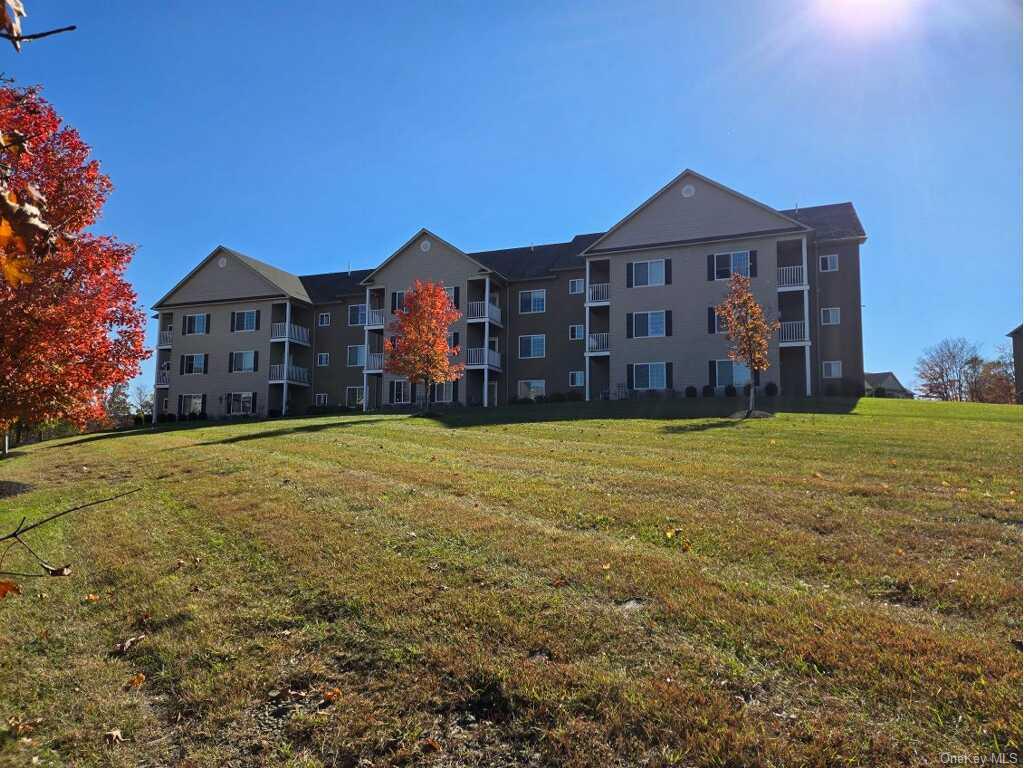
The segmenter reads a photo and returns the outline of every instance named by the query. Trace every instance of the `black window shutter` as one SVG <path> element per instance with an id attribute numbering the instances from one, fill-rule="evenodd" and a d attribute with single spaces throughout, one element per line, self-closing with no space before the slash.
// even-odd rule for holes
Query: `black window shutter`
<path id="1" fill-rule="evenodd" d="M 179 394 L 177 398 L 177 414 L 180 415 L 182 414 L 183 400 L 183 395 Z"/>
<path id="2" fill-rule="evenodd" d="M 260 325 L 260 310 L 256 310 L 255 315 L 255 330 L 259 331 Z"/>
<path id="3" fill-rule="evenodd" d="M 454 331 L 456 332 L 453 332 L 453 347 L 457 347 L 459 345 L 460 335 L 458 331 Z"/>
<path id="4" fill-rule="evenodd" d="M 208 312 L 205 316 L 205 333 L 208 334 L 210 333 L 211 321 L 211 316 Z"/>
<path id="5" fill-rule="evenodd" d="M 459 398 L 458 389 L 459 391 L 459 381 L 455 380 L 452 385 L 453 389 L 452 397 L 454 402 L 458 402 Z"/>
<path id="6" fill-rule="evenodd" d="M 457 309 L 459 308 L 460 298 L 460 293 L 459 286 L 455 286 L 453 291 L 454 295 L 454 308 Z"/>
<path id="7" fill-rule="evenodd" d="M 749 267 L 750 277 L 757 277 L 757 250 L 751 250 L 749 253 Z"/>
<path id="8" fill-rule="evenodd" d="M 229 351 L 229 365 L 228 369 L 229 373 L 234 372 L 234 353 Z"/>
<path id="9" fill-rule="evenodd" d="M 391 312 L 393 315 L 396 311 L 397 305 L 397 293 L 392 291 L 391 296 Z"/>
<path id="10" fill-rule="evenodd" d="M 714 281 L 715 277 L 715 258 L 714 254 L 707 254 L 707 281 Z"/>
<path id="11" fill-rule="evenodd" d="M 716 331 L 716 316 L 715 307 L 709 305 L 707 312 L 707 332 L 713 335 Z"/>
<path id="12" fill-rule="evenodd" d="M 760 385 L 760 372 L 755 370 L 753 379 L 755 387 Z"/>
<path id="13" fill-rule="evenodd" d="M 251 410 L 253 415 L 257 415 L 257 393 L 253 391 L 251 399 Z"/>
<path id="14" fill-rule="evenodd" d="M 209 371 L 208 359 L 209 355 L 208 353 L 203 353 L 203 374 L 207 374 Z"/>
<path id="15" fill-rule="evenodd" d="M 709 384 L 712 386 L 717 386 L 717 362 L 714 360 L 709 360 Z"/>
<path id="16" fill-rule="evenodd" d="M 179 359 L 180 363 L 179 369 L 179 373 L 180 375 L 184 375 L 185 364 L 184 360 L 185 356 L 181 355 Z"/>
<path id="17" fill-rule="evenodd" d="M 201 397 L 201 409 L 200 413 L 205 415 L 206 413 L 207 396 L 204 392 Z"/>
<path id="18" fill-rule="evenodd" d="M 666 336 L 671 337 L 672 335 L 672 310 L 665 310 L 665 330 Z"/>
<path id="19" fill-rule="evenodd" d="M 673 375 L 673 362 L 666 362 L 665 366 L 666 370 L 666 389 L 671 390 L 674 388 Z"/>
<path id="20" fill-rule="evenodd" d="M 633 338 L 634 328 L 634 317 L 633 313 L 626 313 L 626 338 Z"/>
<path id="21" fill-rule="evenodd" d="M 416 402 L 417 394 L 417 386 L 415 382 L 411 382 L 410 387 L 410 400 L 414 405 Z"/>
<path id="22" fill-rule="evenodd" d="M 634 283 L 634 264 L 630 262 L 626 264 L 626 287 L 633 287 Z"/>
<path id="23" fill-rule="evenodd" d="M 634 387 L 634 364 L 627 364 L 627 389 L 631 391 Z"/>
<path id="24" fill-rule="evenodd" d="M 393 403 L 395 399 L 395 380 L 391 380 L 389 383 L 389 389 L 388 402 Z"/>
<path id="25" fill-rule="evenodd" d="M 230 314 L 230 328 L 231 332 L 236 332 L 236 312 L 232 311 Z"/>
<path id="26" fill-rule="evenodd" d="M 258 351 L 257 349 L 254 353 L 253 368 L 254 372 L 259 370 L 258 369 Z"/>
<path id="27" fill-rule="evenodd" d="M 664 262 L 664 276 L 666 285 L 670 285 L 672 282 L 672 258 L 667 258 Z"/>

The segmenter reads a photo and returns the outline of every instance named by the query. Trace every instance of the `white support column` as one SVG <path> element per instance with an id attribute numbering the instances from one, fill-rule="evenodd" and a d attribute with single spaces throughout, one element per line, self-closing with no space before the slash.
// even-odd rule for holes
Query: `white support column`
<path id="1" fill-rule="evenodd" d="M 365 294 L 364 333 L 364 348 L 363 385 L 364 393 L 363 412 L 369 411 L 369 398 L 368 375 L 366 372 L 366 363 L 368 359 L 369 351 L 369 338 L 370 332 L 368 328 L 368 322 L 370 307 L 371 288 L 367 286 Z"/>
<path id="2" fill-rule="evenodd" d="M 490 291 L 490 278 L 488 275 L 485 279 L 485 310 L 484 333 L 484 357 L 483 380 L 483 407 L 488 407 L 489 403 L 489 374 L 490 326 L 489 313 Z"/>
<path id="3" fill-rule="evenodd" d="M 585 401 L 590 401 L 590 377 L 591 357 L 587 354 L 589 347 L 590 308 L 589 305 L 590 271 L 590 264 L 589 259 L 585 259 L 585 279 L 584 302 L 585 326 L 584 340 L 585 384 Z"/>
<path id="4" fill-rule="evenodd" d="M 282 407 L 281 412 L 282 416 L 287 415 L 288 407 L 288 385 L 290 358 L 290 338 L 291 308 L 290 301 L 286 301 L 285 327 L 284 356 L 284 363 L 283 370 L 284 374 L 282 388 Z"/>
<path id="5" fill-rule="evenodd" d="M 810 397 L 812 393 L 811 366 L 810 345 L 812 323 L 809 313 L 809 278 L 807 254 L 807 238 L 805 236 L 801 238 L 802 250 L 802 259 L 805 287 L 802 291 L 803 295 L 804 313 L 807 337 L 805 348 L 805 376 L 806 396 Z"/>

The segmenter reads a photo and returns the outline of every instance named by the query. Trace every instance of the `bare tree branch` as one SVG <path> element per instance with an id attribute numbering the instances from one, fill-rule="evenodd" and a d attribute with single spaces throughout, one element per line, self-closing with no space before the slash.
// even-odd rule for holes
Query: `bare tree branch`
<path id="1" fill-rule="evenodd" d="M 50 30 L 42 32 L 25 35 L 12 35 L 0 32 L 0 38 L 6 39 L 12 42 L 16 43 L 35 40 L 66 32 L 75 31 L 77 28 L 76 24 L 64 27 Z"/>

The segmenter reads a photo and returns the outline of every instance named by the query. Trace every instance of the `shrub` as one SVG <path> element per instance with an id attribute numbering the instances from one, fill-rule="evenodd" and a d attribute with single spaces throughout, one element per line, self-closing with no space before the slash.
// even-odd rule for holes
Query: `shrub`
<path id="1" fill-rule="evenodd" d="M 560 403 L 565 402 L 567 398 L 565 394 L 561 392 L 554 392 L 547 397 L 548 402 L 556 403 Z"/>
<path id="2" fill-rule="evenodd" d="M 353 410 L 343 405 L 335 405 L 319 406 L 311 405 L 306 408 L 306 415 L 320 415 L 343 414 L 351 412 Z"/>
<path id="3" fill-rule="evenodd" d="M 579 402 L 585 399 L 583 392 L 577 389 L 574 389 L 569 391 L 566 395 L 566 400 L 572 402 Z"/>
<path id="4" fill-rule="evenodd" d="M 734 385 L 730 384 L 725 387 L 725 397 L 737 397 L 737 390 Z"/>
<path id="5" fill-rule="evenodd" d="M 874 390 L 874 397 L 878 397 L 883 398 L 887 396 L 886 391 L 884 387 L 876 387 Z"/>
<path id="6" fill-rule="evenodd" d="M 690 385 L 685 388 L 685 396 L 688 398 L 693 398 L 697 397 L 698 392 L 695 386 Z"/>
<path id="7" fill-rule="evenodd" d="M 172 423 L 177 421 L 177 415 L 173 413 L 166 413 L 158 416 L 158 421 L 161 422 L 172 422 Z"/>
<path id="8" fill-rule="evenodd" d="M 702 391 L 702 396 L 706 398 L 711 398 L 715 397 L 716 393 L 715 387 L 709 384 L 703 386 Z"/>
<path id="9" fill-rule="evenodd" d="M 537 403 L 544 403 L 548 401 L 548 397 L 544 395 L 539 395 L 533 398 L 532 402 Z"/>
<path id="10" fill-rule="evenodd" d="M 509 404 L 514 405 L 521 405 L 530 403 L 532 401 L 528 398 L 522 398 L 516 395 L 512 395 L 509 400 Z"/>
<path id="11" fill-rule="evenodd" d="M 749 396 L 752 384 L 748 383 L 744 385 L 743 389 L 743 393 L 745 397 L 749 397 Z"/>
<path id="12" fill-rule="evenodd" d="M 145 421 L 145 416 L 142 414 L 133 414 L 133 422 L 135 426 L 142 426 Z"/>
<path id="13" fill-rule="evenodd" d="M 765 385 L 764 390 L 765 395 L 769 397 L 773 397 L 777 396 L 778 392 L 778 385 L 774 381 L 770 381 Z"/>
<path id="14" fill-rule="evenodd" d="M 267 414 L 269 418 L 281 417 L 281 413 L 280 409 L 268 409 Z"/>

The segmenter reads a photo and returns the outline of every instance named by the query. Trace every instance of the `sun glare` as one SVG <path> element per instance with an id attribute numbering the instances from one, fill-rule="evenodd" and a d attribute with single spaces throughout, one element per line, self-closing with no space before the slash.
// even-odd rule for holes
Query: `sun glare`
<path id="1" fill-rule="evenodd" d="M 856 36 L 882 36 L 905 29 L 915 16 L 915 11 L 920 4 L 920 0 L 816 0 L 816 13 L 820 20 L 837 31 Z"/>

